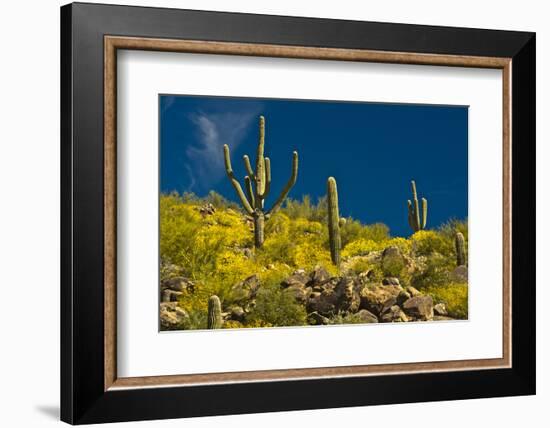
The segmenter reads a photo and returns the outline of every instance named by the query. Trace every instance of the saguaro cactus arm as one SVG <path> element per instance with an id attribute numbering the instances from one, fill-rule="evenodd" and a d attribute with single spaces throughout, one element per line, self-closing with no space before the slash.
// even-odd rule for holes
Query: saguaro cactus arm
<path id="1" fill-rule="evenodd" d="M 421 202 L 422 208 L 422 212 L 420 212 L 420 206 L 417 195 L 416 184 L 414 180 L 411 183 L 412 194 L 413 198 L 407 201 L 408 211 L 408 221 L 410 226 L 414 232 L 425 229 L 426 224 L 427 220 L 427 212 L 428 208 L 426 199 L 422 198 Z"/>
<path id="2" fill-rule="evenodd" d="M 427 220 L 428 208 L 428 204 L 427 199 L 423 198 L 422 199 L 422 229 L 425 229 L 426 224 Z"/>
<path id="3" fill-rule="evenodd" d="M 298 154 L 295 150 L 293 153 L 292 170 L 291 176 L 288 181 L 281 193 L 279 197 L 274 204 L 270 210 L 266 213 L 266 217 L 270 216 L 279 210 L 286 197 L 296 182 L 297 178 L 298 170 Z"/>
<path id="4" fill-rule="evenodd" d="M 227 175 L 231 182 L 244 208 L 249 215 L 252 215 L 254 212 L 254 210 L 248 201 L 241 187 L 239 182 L 236 178 L 232 169 L 230 157 L 229 148 L 226 143 L 224 146 L 224 155 L 225 167 Z"/>
<path id="5" fill-rule="evenodd" d="M 247 173 L 251 180 L 255 180 L 255 175 L 251 165 L 249 157 L 246 154 L 245 156 L 244 154 L 243 159 Z"/>
<path id="6" fill-rule="evenodd" d="M 253 191 L 252 180 L 249 176 L 245 176 L 244 180 L 245 184 L 245 187 L 246 195 L 249 201 L 252 208 L 255 209 L 255 199 Z"/>
<path id="7" fill-rule="evenodd" d="M 270 158 L 266 157 L 265 158 L 265 186 L 264 191 L 261 196 L 264 200 L 268 195 L 270 190 L 271 182 L 271 169 Z"/>

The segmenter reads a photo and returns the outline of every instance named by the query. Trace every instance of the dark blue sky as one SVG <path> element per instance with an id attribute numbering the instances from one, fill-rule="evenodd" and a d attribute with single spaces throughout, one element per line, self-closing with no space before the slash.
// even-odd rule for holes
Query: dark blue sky
<path id="1" fill-rule="evenodd" d="M 175 190 L 179 192 L 190 191 L 202 197 L 212 189 L 233 201 L 239 201 L 225 174 L 222 146 L 226 143 L 230 145 L 233 168 L 240 179 L 246 174 L 241 156 L 248 154 L 254 165 L 258 134 L 258 116 L 266 116 L 266 155 L 272 159 L 272 189 L 265 206 L 269 208 L 290 176 L 292 150 L 299 152 L 299 169 L 297 182 L 289 195 L 296 200 L 309 193 L 313 201 L 326 193 L 326 179 L 334 175 L 338 185 L 341 216 L 351 216 L 365 223 L 383 222 L 389 226 L 393 236 L 409 236 L 406 201 L 411 197 L 410 180 L 416 179 L 419 196 L 428 198 L 428 228 L 436 227 L 451 218 L 467 218 L 468 136 L 468 108 L 463 106 L 437 106 L 425 105 L 213 97 L 160 95 L 160 123 L 161 191 L 166 193 Z"/>

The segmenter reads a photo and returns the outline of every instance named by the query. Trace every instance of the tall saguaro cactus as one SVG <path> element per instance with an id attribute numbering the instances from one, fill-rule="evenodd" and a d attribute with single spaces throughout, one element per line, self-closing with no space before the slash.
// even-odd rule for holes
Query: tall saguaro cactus
<path id="1" fill-rule="evenodd" d="M 465 266 L 466 264 L 465 240 L 463 234 L 460 232 L 456 232 L 455 237 L 455 245 L 457 262 L 457 266 Z"/>
<path id="2" fill-rule="evenodd" d="M 221 305 L 220 300 L 217 295 L 212 295 L 209 299 L 208 304 L 208 308 L 207 329 L 217 329 L 221 328 L 222 324 Z"/>
<path id="3" fill-rule="evenodd" d="M 416 184 L 414 180 L 411 183 L 413 199 L 407 201 L 408 205 L 408 221 L 410 226 L 414 232 L 425 229 L 427 218 L 427 214 L 428 210 L 427 201 L 425 198 L 422 198 L 422 213 L 420 213 L 419 202 L 417 196 Z"/>
<path id="4" fill-rule="evenodd" d="M 329 242 L 332 262 L 338 267 L 340 264 L 341 238 L 340 231 L 340 227 L 345 224 L 345 219 L 340 219 L 339 214 L 338 198 L 337 185 L 336 181 L 333 177 L 329 177 L 327 181 L 327 191 L 328 213 L 328 220 Z"/>
<path id="5" fill-rule="evenodd" d="M 254 224 L 254 238 L 256 248 L 261 247 L 264 241 L 264 225 L 266 220 L 279 209 L 287 196 L 289 192 L 296 182 L 298 170 L 298 154 L 295 150 L 293 153 L 291 177 L 286 184 L 278 198 L 270 209 L 266 211 L 264 207 L 265 200 L 269 193 L 271 186 L 271 166 L 269 157 L 264 157 L 265 133 L 265 118 L 260 115 L 259 124 L 259 141 L 257 149 L 256 168 L 254 172 L 249 158 L 246 154 L 243 158 L 247 174 L 244 178 L 246 196 L 241 186 L 234 174 L 231 164 L 229 147 L 226 143 L 224 146 L 224 156 L 226 172 L 236 192 L 245 211 L 252 217 Z"/>

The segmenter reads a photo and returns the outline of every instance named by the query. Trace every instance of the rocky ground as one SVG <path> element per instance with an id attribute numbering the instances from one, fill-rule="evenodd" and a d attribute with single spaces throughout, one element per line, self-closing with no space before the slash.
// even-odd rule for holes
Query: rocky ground
<path id="1" fill-rule="evenodd" d="M 310 272 L 300 269 L 281 282 L 280 287 L 293 295 L 298 303 L 305 306 L 308 316 L 308 323 L 312 325 L 321 325 L 334 324 L 334 318 L 339 317 L 341 323 L 351 322 L 356 323 L 373 323 L 453 320 L 448 315 L 444 304 L 434 304 L 431 296 L 423 294 L 411 286 L 402 287 L 398 279 L 391 277 L 385 278 L 380 284 L 369 281 L 368 274 L 332 276 L 323 267 L 319 266 Z M 176 277 L 163 282 L 160 310 L 161 329 L 174 329 L 188 316 L 184 310 L 178 307 L 177 301 L 183 292 L 192 292 L 194 285 L 192 281 L 181 277 Z M 240 305 L 234 304 L 223 308 L 223 319 L 242 322 L 255 304 L 255 298 L 261 286 L 258 276 L 253 275 L 232 287 Z"/>

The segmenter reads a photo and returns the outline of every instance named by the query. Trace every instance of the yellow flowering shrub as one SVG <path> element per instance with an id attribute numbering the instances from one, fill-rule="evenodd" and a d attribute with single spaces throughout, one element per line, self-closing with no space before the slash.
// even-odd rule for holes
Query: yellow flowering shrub
<path id="1" fill-rule="evenodd" d="M 379 251 L 384 249 L 385 247 L 384 241 L 378 242 L 368 239 L 359 239 L 348 243 L 341 253 L 343 257 L 350 257 L 357 256 L 366 255 L 373 251 Z"/>
<path id="2" fill-rule="evenodd" d="M 445 255 L 449 255 L 454 253 L 454 242 L 442 234 L 432 230 L 422 230 L 415 233 L 411 236 L 412 246 L 416 254 L 421 255 L 429 255 L 435 252 Z"/>
<path id="3" fill-rule="evenodd" d="M 444 285 L 434 286 L 423 289 L 422 291 L 432 296 L 434 300 L 434 304 L 440 303 L 444 303 L 449 316 L 458 319 L 468 319 L 468 284 L 462 283 L 450 283 Z"/>

